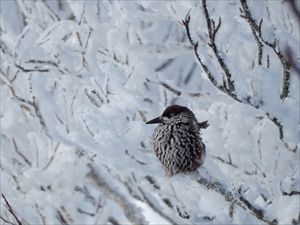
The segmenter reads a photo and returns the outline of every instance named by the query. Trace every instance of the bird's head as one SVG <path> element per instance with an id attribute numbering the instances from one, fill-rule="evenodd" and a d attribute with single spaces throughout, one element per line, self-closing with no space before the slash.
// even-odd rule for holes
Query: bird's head
<path id="1" fill-rule="evenodd" d="M 164 123 L 162 124 L 175 123 L 187 123 L 192 120 L 193 121 L 197 121 L 193 112 L 186 107 L 178 105 L 170 105 L 172 106 L 168 106 L 164 111 L 162 115 L 154 119 L 147 122 L 145 123 L 147 124 Z"/>

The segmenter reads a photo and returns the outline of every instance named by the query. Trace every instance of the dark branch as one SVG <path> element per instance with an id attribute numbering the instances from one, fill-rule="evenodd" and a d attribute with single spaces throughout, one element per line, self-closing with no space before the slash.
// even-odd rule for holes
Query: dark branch
<path id="1" fill-rule="evenodd" d="M 258 43 L 259 49 L 262 45 L 261 40 L 264 44 L 272 48 L 275 54 L 276 54 L 280 61 L 282 65 L 283 69 L 283 75 L 282 88 L 280 97 L 283 101 L 289 95 L 290 81 L 290 71 L 292 64 L 288 59 L 288 57 L 284 56 L 280 50 L 278 48 L 277 44 L 277 40 L 275 39 L 273 43 L 271 43 L 267 41 L 263 38 L 261 30 L 262 23 L 262 19 L 259 24 L 257 22 L 252 16 L 246 0 L 240 0 L 242 6 L 244 11 L 244 16 L 242 17 L 246 18 L 252 30 L 252 32 L 255 38 Z M 261 41 L 260 42 L 257 37 L 257 32 L 259 37 Z"/>
<path id="2" fill-rule="evenodd" d="M 217 27 L 213 26 L 207 9 L 206 0 L 202 0 L 202 4 L 206 21 L 210 39 L 210 41 L 209 45 L 212 49 L 218 61 L 226 76 L 228 85 L 228 89 L 225 87 L 228 93 L 229 93 L 237 98 L 236 95 L 235 93 L 234 95 L 235 89 L 234 82 L 231 78 L 232 76 L 229 70 L 222 57 L 220 56 L 219 51 L 215 43 L 215 36 L 221 25 L 221 18 L 219 18 L 219 21 Z"/>
<path id="3" fill-rule="evenodd" d="M 213 50 L 218 61 L 226 76 L 229 88 L 227 88 L 226 81 L 224 78 L 222 85 L 217 81 L 208 68 L 202 61 L 197 51 L 198 47 L 198 42 L 194 42 L 191 37 L 189 27 L 190 17 L 189 12 L 183 22 L 189 40 L 194 49 L 195 56 L 206 74 L 213 85 L 221 91 L 228 95 L 238 102 L 243 103 L 250 105 L 255 108 L 259 108 L 262 103 L 260 101 L 257 105 L 250 96 L 241 99 L 236 95 L 235 91 L 234 82 L 231 78 L 231 74 L 227 66 L 219 54 L 218 50 L 215 44 L 215 35 L 220 27 L 221 23 L 221 18 L 218 24 L 215 28 L 214 22 L 210 19 L 209 14 L 207 9 L 206 0 L 202 0 L 202 4 L 207 24 L 208 31 L 210 39 L 209 45 Z M 283 99 L 288 96 L 289 91 L 290 69 L 291 64 L 287 61 L 281 52 L 276 50 L 276 42 L 272 43 L 274 44 L 266 43 L 259 34 L 258 37 L 256 33 L 260 34 L 262 19 L 258 26 L 257 23 L 252 17 L 248 8 L 246 0 L 240 0 L 242 4 L 244 11 L 240 10 L 246 14 L 241 16 L 246 18 L 250 25 L 254 35 L 257 39 L 259 48 L 259 58 L 262 54 L 262 47 L 263 43 L 272 47 L 283 64 L 284 70 L 283 90 L 281 96 L 282 100 Z M 276 117 L 271 117 L 268 112 L 266 114 L 268 117 L 279 129 L 279 138 L 283 140 L 283 127 Z M 261 41 L 257 38 L 259 37 Z"/>
<path id="4" fill-rule="evenodd" d="M 38 104 L 36 100 L 35 96 L 33 96 L 33 106 L 35 110 L 36 115 L 38 118 L 42 128 L 42 130 L 45 130 L 46 129 L 46 125 L 42 116 L 40 112 Z"/>
<path id="5" fill-rule="evenodd" d="M 278 127 L 279 131 L 279 139 L 283 139 L 283 127 L 276 117 L 272 117 L 269 113 L 266 113 L 267 117 Z"/>
<path id="6" fill-rule="evenodd" d="M 184 26 L 185 26 L 188 39 L 189 40 L 191 45 L 194 46 L 195 44 L 191 37 L 191 35 L 189 29 L 189 25 L 188 27 L 190 20 L 190 15 L 189 15 L 191 10 L 192 9 L 190 9 L 187 14 L 184 21 L 183 19 L 182 22 Z"/>
<path id="7" fill-rule="evenodd" d="M 26 69 L 22 67 L 19 65 L 15 64 L 15 66 L 24 72 L 49 72 L 49 69 Z"/>
<path id="8" fill-rule="evenodd" d="M 7 207 L 8 207 L 8 210 L 15 219 L 17 221 L 18 225 L 22 225 L 21 221 L 20 221 L 14 212 L 7 200 L 4 194 L 2 192 L 2 196 L 5 202 Z M 4 221 L 8 223 L 13 224 L 13 223 L 6 220 L 1 216 L 0 217 L 3 221 Z"/>

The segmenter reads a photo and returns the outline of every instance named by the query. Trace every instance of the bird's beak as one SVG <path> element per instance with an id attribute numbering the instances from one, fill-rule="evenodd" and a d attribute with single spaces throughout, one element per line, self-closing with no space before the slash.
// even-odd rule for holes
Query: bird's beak
<path id="1" fill-rule="evenodd" d="M 162 117 L 158 117 L 154 119 L 147 122 L 146 123 L 146 124 L 150 124 L 161 123 L 163 122 L 161 118 Z"/>

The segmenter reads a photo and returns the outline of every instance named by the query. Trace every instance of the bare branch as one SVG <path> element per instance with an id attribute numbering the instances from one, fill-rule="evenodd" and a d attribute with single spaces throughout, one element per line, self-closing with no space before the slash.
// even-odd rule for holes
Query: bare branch
<path id="1" fill-rule="evenodd" d="M 54 157 L 55 157 L 55 154 L 60 144 L 60 143 L 59 141 L 54 149 L 53 153 L 49 161 L 42 170 L 46 170 L 52 162 Z"/>
<path id="2" fill-rule="evenodd" d="M 6 198 L 4 194 L 2 192 L 2 196 L 5 202 L 7 207 L 8 207 L 8 210 L 15 219 L 17 221 L 18 225 L 22 225 L 21 221 L 20 221 L 11 207 Z M 1 216 L 0 217 L 1 219 L 6 222 L 10 224 L 15 224 L 6 220 Z"/>
<path id="3" fill-rule="evenodd" d="M 176 95 L 179 96 L 181 95 L 181 92 L 174 89 L 165 83 L 163 82 L 161 82 L 161 85 Z"/>
<path id="4" fill-rule="evenodd" d="M 125 150 L 125 154 L 130 158 L 138 163 L 142 165 L 147 165 L 147 164 L 137 159 L 131 154 L 130 154 L 128 150 Z"/>
<path id="5" fill-rule="evenodd" d="M 46 125 L 42 116 L 40 112 L 38 104 L 36 100 L 35 96 L 33 96 L 33 106 L 35 110 L 36 115 L 38 118 L 42 128 L 42 130 L 45 130 L 46 129 Z"/>
<path id="6" fill-rule="evenodd" d="M 179 90 L 181 89 L 177 87 L 176 88 L 172 87 L 168 84 L 164 82 L 160 81 L 161 82 L 155 82 L 148 79 L 146 79 L 146 81 L 154 84 L 161 85 L 168 90 L 174 94 L 178 96 L 182 96 L 180 95 L 185 94 L 191 97 L 208 96 L 210 96 L 210 93 L 193 92 L 184 92 L 183 90 Z"/>
<path id="7" fill-rule="evenodd" d="M 91 131 L 84 118 L 82 116 L 83 123 L 84 121 L 85 126 L 90 134 L 91 134 L 92 137 L 94 137 L 94 135 L 92 131 Z"/>
<path id="8" fill-rule="evenodd" d="M 219 18 L 219 21 L 217 27 L 212 26 L 211 20 L 207 9 L 206 0 L 202 0 L 202 6 L 203 8 L 209 34 L 210 40 L 209 46 L 211 47 L 218 61 L 226 76 L 228 85 L 228 88 L 224 86 L 224 87 L 227 91 L 227 92 L 236 97 L 237 98 L 235 93 L 234 95 L 235 89 L 234 82 L 231 77 L 233 77 L 232 76 L 229 70 L 222 57 L 220 56 L 219 51 L 215 43 L 215 36 L 221 25 L 221 18 Z"/>
<path id="9" fill-rule="evenodd" d="M 268 46 L 272 48 L 274 52 L 277 56 L 282 64 L 283 70 L 282 88 L 280 97 L 283 101 L 289 95 L 290 81 L 290 69 L 292 65 L 292 64 L 288 59 L 288 57 L 284 56 L 280 50 L 278 49 L 277 40 L 275 39 L 273 43 L 271 43 L 265 40 L 262 35 L 261 28 L 263 20 L 261 19 L 260 23 L 258 24 L 252 16 L 246 0 L 240 0 L 242 6 L 244 11 L 244 16 L 249 24 L 252 30 L 252 32 L 255 38 L 258 43 L 259 48 L 263 47 L 262 46 L 262 43 L 258 40 L 256 32 L 258 35 L 261 41 Z"/>
<path id="10" fill-rule="evenodd" d="M 191 9 L 190 9 L 187 14 L 184 21 L 183 19 L 182 22 L 184 26 L 185 26 L 188 39 L 189 40 L 191 45 L 194 46 L 195 44 L 196 43 L 192 40 L 189 28 L 190 17 L 189 13 L 190 14 Z"/>
<path id="11" fill-rule="evenodd" d="M 276 117 L 271 116 L 269 113 L 266 113 L 267 117 L 278 127 L 279 131 L 279 138 L 282 139 L 283 139 L 283 127 Z"/>
<path id="12" fill-rule="evenodd" d="M 232 203 L 230 204 L 229 211 L 229 215 L 233 220 L 233 216 L 236 202 L 238 201 L 236 200 L 232 201 Z"/>
<path id="13" fill-rule="evenodd" d="M 87 48 L 89 41 L 91 35 L 92 29 L 90 28 L 86 42 L 85 47 L 86 48 Z"/>
<path id="14" fill-rule="evenodd" d="M 24 72 L 49 72 L 49 69 L 26 69 L 19 65 L 15 64 L 15 66 Z"/>
<path id="15" fill-rule="evenodd" d="M 29 166 L 31 166 L 31 162 L 18 150 L 18 147 L 14 138 L 12 138 L 12 143 L 13 141 L 14 148 L 18 155 L 19 154 Z"/>
<path id="16" fill-rule="evenodd" d="M 218 82 L 212 74 L 208 68 L 202 61 L 199 55 L 197 50 L 198 46 L 198 42 L 195 43 L 191 38 L 189 27 L 190 17 L 189 12 L 183 22 L 183 24 L 185 27 L 188 38 L 191 44 L 194 48 L 194 52 L 197 59 L 204 71 L 207 75 L 212 84 L 221 91 L 228 95 L 238 102 L 243 103 L 250 105 L 255 108 L 259 108 L 262 102 L 256 103 L 253 101 L 251 96 L 241 99 L 236 95 L 234 86 L 234 82 L 231 78 L 231 74 L 228 68 L 223 60 L 220 56 L 217 48 L 214 41 L 215 35 L 221 24 L 220 19 L 216 28 L 213 21 L 210 19 L 209 14 L 207 9 L 206 0 L 202 0 L 202 4 L 207 24 L 208 31 L 210 39 L 209 45 L 213 50 L 218 61 L 226 76 L 229 89 L 227 87 L 225 79 L 223 79 L 223 84 L 218 83 Z M 289 86 L 290 74 L 289 70 L 291 65 L 285 58 L 281 52 L 276 50 L 277 45 L 275 41 L 273 44 L 267 43 L 263 40 L 262 42 L 272 47 L 282 63 L 284 68 L 284 72 L 283 87 L 281 97 L 283 99 L 288 96 L 289 90 Z M 244 18 L 247 18 L 253 31 L 257 38 L 256 32 L 260 32 L 262 20 L 260 22 L 258 26 L 256 22 L 252 17 L 248 7 L 245 0 L 240 0 L 243 6 Z M 283 127 L 276 117 L 272 117 L 267 111 L 266 115 L 279 129 L 279 139 L 283 139 Z M 257 44 L 262 48 L 262 44 L 261 42 Z M 261 38 L 261 36 L 258 37 Z"/>
<path id="17" fill-rule="evenodd" d="M 229 161 L 225 161 L 225 160 L 218 156 L 213 156 L 213 158 L 217 159 L 222 162 L 222 163 L 227 164 L 235 168 L 239 168 L 235 165 L 233 163 L 232 165 L 231 158 L 229 158 Z"/>

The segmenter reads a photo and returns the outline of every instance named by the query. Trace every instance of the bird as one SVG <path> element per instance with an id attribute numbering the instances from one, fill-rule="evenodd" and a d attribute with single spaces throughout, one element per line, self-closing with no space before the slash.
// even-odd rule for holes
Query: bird
<path id="1" fill-rule="evenodd" d="M 164 168 L 166 178 L 178 174 L 185 174 L 196 171 L 201 167 L 204 162 L 206 155 L 205 145 L 200 136 L 200 130 L 205 129 L 209 126 L 208 121 L 198 122 L 193 112 L 188 107 L 177 105 L 169 105 L 163 112 L 161 116 L 160 116 L 145 123 L 148 124 L 159 124 L 155 129 L 152 137 L 154 153 Z"/>

